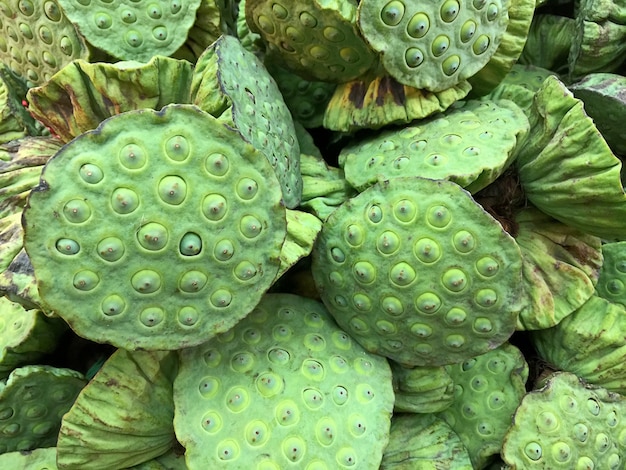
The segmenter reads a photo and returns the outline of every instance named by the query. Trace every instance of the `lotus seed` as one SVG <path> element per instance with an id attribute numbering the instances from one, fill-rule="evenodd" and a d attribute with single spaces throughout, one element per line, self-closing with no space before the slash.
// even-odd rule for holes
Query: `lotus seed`
<path id="1" fill-rule="evenodd" d="M 417 214 L 417 208 L 414 203 L 405 199 L 401 200 L 394 204 L 393 212 L 396 219 L 400 222 L 409 223 L 413 221 Z"/>
<path id="2" fill-rule="evenodd" d="M 136 144 L 128 144 L 122 148 L 119 153 L 118 156 L 120 163 L 125 167 L 129 169 L 140 169 L 145 165 L 147 160 L 145 152 L 141 147 Z"/>
<path id="3" fill-rule="evenodd" d="M 156 251 L 160 250 L 166 246 L 168 242 L 168 233 L 166 228 L 161 224 L 154 222 L 150 222 L 141 227 L 137 233 L 137 238 L 140 245 L 146 249 L 152 251 Z"/>
<path id="4" fill-rule="evenodd" d="M 217 242 L 214 249 L 214 257 L 220 261 L 226 261 L 231 259 L 234 254 L 235 250 L 233 243 L 229 239 L 224 239 Z"/>
<path id="5" fill-rule="evenodd" d="M 460 68 L 461 60 L 458 55 L 452 55 L 443 61 L 442 66 L 443 73 L 447 76 L 451 76 L 455 74 Z"/>
<path id="6" fill-rule="evenodd" d="M 122 21 L 127 24 L 131 24 L 136 22 L 137 18 L 136 19 L 136 14 L 131 10 L 123 10 L 121 14 Z"/>
<path id="7" fill-rule="evenodd" d="M 406 286 L 412 283 L 416 278 L 416 273 L 412 266 L 404 262 L 400 262 L 392 267 L 390 271 L 390 279 L 392 283 L 400 287 Z"/>
<path id="8" fill-rule="evenodd" d="M 250 178 L 243 178 L 237 183 L 236 190 L 239 197 L 244 200 L 249 200 L 253 199 L 256 195 L 258 191 L 258 185 L 256 181 Z"/>
<path id="9" fill-rule="evenodd" d="M 255 265 L 248 261 L 241 261 L 236 267 L 234 271 L 234 275 L 240 280 L 245 281 L 249 280 L 255 277 L 257 273 L 257 269 Z"/>
<path id="10" fill-rule="evenodd" d="M 416 323 L 412 325 L 410 330 L 412 334 L 421 339 L 429 338 L 432 334 L 432 328 L 428 325 L 420 323 Z"/>
<path id="11" fill-rule="evenodd" d="M 365 294 L 355 294 L 353 297 L 354 306 L 355 306 L 357 310 L 363 311 L 367 311 L 371 310 L 372 306 L 371 301 Z"/>
<path id="12" fill-rule="evenodd" d="M 216 451 L 219 459 L 223 461 L 228 461 L 236 459 L 239 455 L 240 451 L 238 445 L 236 441 L 232 439 L 228 439 L 219 443 L 216 448 Z"/>
<path id="13" fill-rule="evenodd" d="M 338 29 L 332 26 L 328 26 L 324 28 L 323 33 L 324 36 L 328 41 L 337 43 L 345 41 L 345 34 Z"/>
<path id="14" fill-rule="evenodd" d="M 81 166 L 79 171 L 81 178 L 86 182 L 90 184 L 95 184 L 99 182 L 103 179 L 103 171 L 97 166 L 93 164 L 85 164 Z"/>
<path id="15" fill-rule="evenodd" d="M 389 315 L 394 317 L 402 315 L 404 312 L 404 308 L 402 302 L 398 298 L 394 297 L 385 297 L 382 301 L 382 307 L 385 312 Z"/>
<path id="16" fill-rule="evenodd" d="M 268 353 L 268 357 L 271 362 L 277 364 L 282 365 L 287 364 L 290 360 L 290 356 L 289 352 L 283 349 L 279 348 L 272 348 Z"/>
<path id="17" fill-rule="evenodd" d="M 192 326 L 197 323 L 199 318 L 199 314 L 197 310 L 193 307 L 189 306 L 185 306 L 180 309 L 177 316 L 178 321 L 181 325 L 188 326 Z"/>
<path id="18" fill-rule="evenodd" d="M 202 248 L 202 241 L 199 235 L 195 233 L 191 232 L 187 232 L 182 238 L 180 242 L 179 247 L 181 254 L 185 256 L 193 256 L 197 255 L 201 252 Z"/>
<path id="19" fill-rule="evenodd" d="M 388 3 L 382 8 L 381 13 L 381 19 L 386 25 L 391 26 L 397 26 L 401 22 L 404 15 L 405 9 L 404 4 L 400 1 L 395 0 Z"/>
<path id="20" fill-rule="evenodd" d="M 472 50 L 476 55 L 480 55 L 486 52 L 489 47 L 490 43 L 490 39 L 489 37 L 485 35 L 480 35 L 475 41 L 472 46 Z"/>
<path id="21" fill-rule="evenodd" d="M 141 35 L 138 31 L 134 30 L 129 30 L 129 31 L 125 33 L 125 39 L 128 44 L 132 47 L 136 48 L 140 46 L 143 42 L 143 40 Z"/>
<path id="22" fill-rule="evenodd" d="M 119 238 L 115 237 L 108 237 L 100 241 L 97 247 L 97 251 L 101 258 L 107 261 L 111 262 L 119 260 L 123 255 L 125 251 L 124 244 Z"/>
<path id="23" fill-rule="evenodd" d="M 72 223 L 81 223 L 86 221 L 91 215 L 91 209 L 89 205 L 82 199 L 74 199 L 67 202 L 64 207 L 63 212 L 67 220 Z"/>
<path id="24" fill-rule="evenodd" d="M 408 48 L 405 54 L 405 60 L 408 67 L 413 68 L 417 67 L 423 63 L 424 57 L 423 53 L 420 49 L 413 47 Z"/>
<path id="25" fill-rule="evenodd" d="M 459 13 L 460 9 L 460 3 L 456 0 L 446 0 L 440 10 L 441 17 L 444 22 L 449 23 L 453 22 L 457 17 Z"/>
<path id="26" fill-rule="evenodd" d="M 477 304 L 484 307 L 490 307 L 496 304 L 498 299 L 497 295 L 495 291 L 491 289 L 482 289 L 477 292 L 475 299 Z"/>
<path id="27" fill-rule="evenodd" d="M 75 255 L 80 251 L 80 247 L 78 243 L 74 240 L 65 238 L 61 238 L 56 243 L 56 248 L 58 252 L 67 255 Z"/>
<path id="28" fill-rule="evenodd" d="M 430 26 L 430 21 L 428 17 L 425 13 L 417 13 L 409 20 L 407 27 L 407 34 L 413 38 L 417 39 L 421 38 L 426 35 L 429 30 Z"/>
<path id="29" fill-rule="evenodd" d="M 101 309 L 104 314 L 108 316 L 114 316 L 118 315 L 123 312 L 126 305 L 125 301 L 118 295 L 113 294 L 109 296 L 104 299 L 101 305 Z"/>
<path id="30" fill-rule="evenodd" d="M 139 205 L 139 198 L 137 194 L 134 190 L 127 188 L 121 187 L 114 190 L 111 196 L 111 205 L 113 210 L 119 214 L 128 214 L 136 210 Z"/>
<path id="31" fill-rule="evenodd" d="M 221 430 L 223 422 L 221 416 L 216 412 L 213 411 L 206 414 L 202 419 L 201 423 L 202 427 L 207 433 L 211 434 L 215 434 Z"/>
<path id="32" fill-rule="evenodd" d="M 49 45 L 52 44 L 53 40 L 53 36 L 50 30 L 47 26 L 43 25 L 39 27 L 38 31 L 39 37 L 44 43 Z"/>
<path id="33" fill-rule="evenodd" d="M 426 314 L 434 314 L 440 307 L 442 303 L 441 299 L 435 294 L 430 292 L 426 292 L 417 297 L 415 303 L 417 309 Z"/>
<path id="34" fill-rule="evenodd" d="M 450 45 L 450 41 L 448 37 L 444 35 L 440 35 L 435 38 L 432 44 L 431 49 L 434 56 L 438 57 L 442 55 L 449 49 Z"/>
<path id="35" fill-rule="evenodd" d="M 159 26 L 161 27 L 156 27 L 152 30 L 152 34 L 155 39 L 161 41 L 162 41 L 166 40 L 168 36 L 167 30 L 165 27 Z"/>
<path id="36" fill-rule="evenodd" d="M 363 242 L 365 237 L 363 229 L 359 225 L 352 224 L 347 227 L 346 231 L 345 240 L 351 245 L 355 247 L 360 246 Z"/>
<path id="37" fill-rule="evenodd" d="M 89 270 L 82 270 L 75 274 L 73 281 L 74 287 L 82 291 L 90 291 L 94 289 L 99 283 L 100 279 L 97 273 Z"/>
<path id="38" fill-rule="evenodd" d="M 20 31 L 22 35 L 28 39 L 33 39 L 34 35 L 31 28 L 25 23 L 20 23 L 19 26 Z"/>
<path id="39" fill-rule="evenodd" d="M 161 323 L 165 316 L 163 309 L 156 307 L 152 307 L 144 309 L 140 314 L 139 318 L 142 324 L 148 327 L 153 327 Z"/>
<path id="40" fill-rule="evenodd" d="M 111 27 L 112 25 L 112 21 L 111 17 L 107 13 L 101 12 L 94 15 L 94 21 L 97 28 L 102 29 L 107 29 Z"/>
<path id="41" fill-rule="evenodd" d="M 18 7 L 23 14 L 27 16 L 31 16 L 34 12 L 34 7 L 33 3 L 29 0 L 20 0 L 18 3 Z"/>
<path id="42" fill-rule="evenodd" d="M 200 271 L 195 270 L 191 270 L 182 275 L 179 282 L 179 287 L 181 291 L 188 293 L 194 293 L 198 292 L 204 288 L 208 280 L 207 275 Z"/>
<path id="43" fill-rule="evenodd" d="M 360 261 L 354 264 L 353 273 L 356 280 L 362 284 L 369 284 L 375 281 L 376 277 L 376 270 L 374 266 L 370 263 L 366 261 Z"/>

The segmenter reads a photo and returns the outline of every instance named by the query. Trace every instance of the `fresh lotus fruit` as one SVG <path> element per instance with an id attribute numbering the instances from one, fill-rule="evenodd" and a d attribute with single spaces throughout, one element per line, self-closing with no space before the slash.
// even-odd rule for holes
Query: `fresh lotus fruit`
<path id="1" fill-rule="evenodd" d="M 623 418 L 626 412 L 626 402 L 622 396 L 586 384 L 573 374 L 567 373 L 556 373 L 549 377 L 543 387 L 527 394 L 523 399 L 513 418 L 513 423 L 508 431 L 504 441 L 502 455 L 511 470 L 550 469 L 605 469 L 616 470 L 623 469 L 626 458 L 626 429 Z"/>
<path id="2" fill-rule="evenodd" d="M 388 439 L 393 402 L 391 371 L 385 359 L 366 352 L 338 327 L 321 303 L 291 294 L 267 294 L 252 313 L 230 330 L 197 347 L 180 351 L 180 371 L 174 383 L 175 414 L 174 425 L 178 439 L 185 448 L 187 465 L 190 470 L 210 468 L 257 469 L 269 468 L 378 469 Z"/>
<path id="3" fill-rule="evenodd" d="M 406 414 L 402 415 L 395 415 L 392 419 L 389 443 L 385 450 L 379 470 L 472 470 L 473 468 L 467 451 L 458 435 L 444 421 L 432 414 L 423 415 L 419 414 Z"/>
<path id="4" fill-rule="evenodd" d="M 47 447 L 35 449 L 31 451 L 16 451 L 0 454 L 0 468 L 10 469 L 47 470 L 57 470 L 56 461 L 56 447 Z"/>
<path id="5" fill-rule="evenodd" d="M 2 437 L 0 441 L 0 454 L 7 452 L 32 450 L 41 447 L 51 447 L 55 445 L 62 415 L 69 410 L 77 395 L 86 382 L 81 374 L 69 369 L 35 365 L 17 368 L 4 380 L 0 382 L 0 422 Z"/>
<path id="6" fill-rule="evenodd" d="M 176 349 L 202 343 L 216 334 L 227 330 L 249 313 L 274 281 L 280 265 L 280 253 L 286 234 L 286 220 L 281 191 L 268 160 L 262 154 L 241 139 L 241 135 L 192 105 L 168 105 L 158 112 L 151 110 L 132 111 L 108 118 L 95 130 L 81 135 L 63 147 L 46 165 L 40 186 L 33 191 L 23 217 L 26 248 L 36 272 L 40 293 L 49 309 L 62 316 L 81 337 L 129 349 Z"/>
<path id="7" fill-rule="evenodd" d="M 174 2 L 93 2 L 89 0 L 57 0 L 65 14 L 90 44 L 106 52 L 117 59 L 147 62 L 155 55 L 169 56 L 183 45 L 191 28 L 196 20 L 196 12 L 202 0 L 178 0 Z"/>
<path id="8" fill-rule="evenodd" d="M 5 0 L 0 7 L 0 61 L 7 65 L 20 76 L 26 80 L 29 86 L 42 84 L 67 63 L 80 58 L 87 59 L 92 56 L 86 45 L 84 40 L 62 11 L 57 0 Z"/>
<path id="9" fill-rule="evenodd" d="M 172 393 L 172 384 L 178 368 L 178 358 L 175 352 L 149 352 L 141 351 L 131 352 L 118 349 L 105 363 L 98 373 L 82 390 L 71 408 L 63 417 L 57 444 L 57 461 L 59 469 L 94 469 L 113 470 L 126 468 L 142 463 L 159 456 L 171 449 L 175 441 L 173 426 L 174 408 Z"/>
<path id="10" fill-rule="evenodd" d="M 515 220 L 519 229 L 515 238 L 521 250 L 523 261 L 523 280 L 530 298 L 530 305 L 520 313 L 518 329 L 525 330 L 534 330 L 552 327 L 581 306 L 593 295 L 603 262 L 603 249 L 599 238 L 586 234 L 561 223 L 531 206 L 517 213 Z"/>
<path id="11" fill-rule="evenodd" d="M 612 302 L 626 307 L 626 241 L 622 242 L 607 243 L 602 246 L 602 253 L 604 258 L 604 262 L 601 267 L 596 288 L 598 295 Z"/>
<path id="12" fill-rule="evenodd" d="M 432 367 L 417 367 L 413 368 L 405 367 L 390 360 L 395 396 L 394 413 L 403 412 L 420 413 L 424 414 L 442 411 L 453 403 L 454 382 L 444 366 Z"/>
<path id="13" fill-rule="evenodd" d="M 401 128 L 385 131 L 371 137 L 365 137 L 343 148 L 339 156 L 339 164 L 344 170 L 347 181 L 358 190 L 362 191 L 382 178 L 387 179 L 403 176 L 419 176 L 427 178 L 451 180 L 472 193 L 476 192 L 494 181 L 514 161 L 516 148 L 526 135 L 529 125 L 526 116 L 513 102 L 505 101 L 494 102 L 473 100 L 459 103 L 446 112 Z"/>
<path id="14" fill-rule="evenodd" d="M 72 61 L 55 74 L 43 85 L 29 90 L 27 96 L 30 110 L 34 116 L 52 130 L 63 142 L 67 142 L 83 133 L 96 128 L 104 119 L 123 112 L 146 108 L 159 110 L 164 106 L 172 103 L 183 104 L 190 103 L 190 92 L 192 68 L 190 63 L 165 57 L 154 57 L 147 64 L 136 62 L 118 62 L 114 64 L 100 63 L 89 63 L 84 60 Z"/>
<path id="15" fill-rule="evenodd" d="M 361 0 L 358 9 L 358 25 L 365 39 L 373 50 L 380 54 L 383 68 L 400 83 L 417 88 L 436 92 L 447 89 L 472 76 L 485 66 L 497 48 L 507 26 L 509 0 L 477 0 L 461 4 L 458 0 L 419 3 L 396 0 Z"/>
<path id="16" fill-rule="evenodd" d="M 577 310 L 565 318 L 557 325 L 548 329 L 533 331 L 530 338 L 540 357 L 553 367 L 575 374 L 586 381 L 611 391 L 626 395 L 626 345 L 623 340 L 626 335 L 626 311 L 623 306 L 594 295 Z"/>
<path id="17" fill-rule="evenodd" d="M 291 114 L 284 101 L 276 83 L 260 60 L 245 49 L 237 39 L 231 36 L 221 36 L 197 61 L 192 82 L 192 102 L 205 111 L 213 115 L 240 132 L 244 139 L 263 153 L 271 164 L 278 178 L 286 207 L 296 208 L 301 200 L 302 184 L 299 166 L 300 150 Z"/>
<path id="18" fill-rule="evenodd" d="M 526 392 L 525 386 L 529 373 L 529 368 L 520 350 L 510 344 L 506 343 L 496 349 L 458 364 L 445 366 L 454 383 L 454 402 L 438 415 L 458 434 L 469 454 L 474 468 L 483 468 L 492 458 L 500 453 L 503 440 L 514 413 Z"/>
<path id="19" fill-rule="evenodd" d="M 340 0 L 306 0 L 295 2 L 279 2 L 263 0 L 247 0 L 245 4 L 246 17 L 251 31 L 258 33 L 267 44 L 269 55 L 276 54 L 286 67 L 307 79 L 340 83 L 354 79 L 364 74 L 374 66 L 376 55 L 363 40 L 356 24 L 356 2 Z"/>
<path id="20" fill-rule="evenodd" d="M 448 181 L 406 177 L 381 181 L 340 206 L 326 220 L 313 251 L 312 270 L 316 285 L 323 301 L 340 326 L 369 351 L 388 357 L 404 365 L 433 366 L 458 362 L 495 348 L 509 338 L 514 331 L 518 315 L 527 302 L 521 283 L 522 258 L 519 249 L 513 238 L 458 185 Z"/>

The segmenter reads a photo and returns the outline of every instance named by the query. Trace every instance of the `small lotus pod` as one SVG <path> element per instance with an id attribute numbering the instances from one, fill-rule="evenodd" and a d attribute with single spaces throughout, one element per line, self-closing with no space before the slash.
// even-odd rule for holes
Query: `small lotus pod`
<path id="1" fill-rule="evenodd" d="M 601 249 L 604 260 L 599 272 L 599 278 L 596 287 L 597 294 L 613 303 L 619 304 L 626 307 L 626 241 L 603 244 Z"/>
<path id="2" fill-rule="evenodd" d="M 358 25 L 369 46 L 380 54 L 383 68 L 399 82 L 406 85 L 435 92 L 445 90 L 470 77 L 486 65 L 498 47 L 509 22 L 508 10 L 510 2 L 506 0 L 476 0 L 471 3 L 448 0 L 444 2 L 418 3 L 395 0 L 361 0 L 358 9 Z"/>
<path id="3" fill-rule="evenodd" d="M 57 0 L 66 16 L 75 26 L 88 43 L 120 60 L 135 60 L 146 63 L 155 55 L 169 56 L 178 50 L 184 43 L 190 30 L 196 19 L 196 13 L 202 0 L 188 0 L 165 4 L 158 2 L 99 2 L 94 5 L 91 0 Z"/>
<path id="4" fill-rule="evenodd" d="M 72 61 L 54 75 L 43 85 L 29 90 L 27 96 L 32 114 L 66 142 L 83 133 L 96 128 L 104 119 L 123 112 L 145 108 L 159 110 L 164 106 L 171 103 L 185 104 L 190 102 L 190 92 L 192 68 L 190 63 L 165 57 L 154 57 L 147 63 L 131 62 L 118 62 L 114 64 L 101 63 L 89 63 L 83 60 Z"/>
<path id="5" fill-rule="evenodd" d="M 531 64 L 535 66 L 554 71 L 567 72 L 568 64 L 568 58 L 572 44 L 572 38 L 575 34 L 576 26 L 576 20 L 568 17 L 544 13 L 538 13 L 533 19 L 525 46 L 520 58 L 520 64 Z M 544 47 L 548 41 L 551 47 Z"/>
<path id="6" fill-rule="evenodd" d="M 299 164 L 300 152 L 292 117 L 274 80 L 257 57 L 243 48 L 240 42 L 232 36 L 222 36 L 199 58 L 194 71 L 191 89 L 193 103 L 240 132 L 244 139 L 264 154 L 274 169 L 282 190 L 285 206 L 292 209 L 298 206 L 301 198 L 302 184 Z"/>
<path id="7" fill-rule="evenodd" d="M 577 310 L 565 318 L 557 325 L 551 328 L 532 332 L 530 338 L 538 352 L 540 357 L 556 368 L 573 373 L 588 382 L 621 394 L 626 394 L 626 346 L 623 339 L 626 334 L 626 312 L 623 306 L 594 295 Z"/>
<path id="8" fill-rule="evenodd" d="M 521 283 L 522 256 L 515 241 L 464 189 L 452 182 L 415 177 L 406 177 L 381 181 L 340 206 L 326 220 L 312 253 L 312 273 L 323 301 L 340 326 L 368 350 L 410 366 L 436 366 L 458 362 L 495 348 L 509 338 L 514 331 L 518 313 L 524 308 L 527 302 Z"/>
<path id="9" fill-rule="evenodd" d="M 396 415 L 392 418 L 389 442 L 382 459 L 380 470 L 439 470 L 443 469 L 464 470 L 472 470 L 473 468 L 467 451 L 459 437 L 446 422 L 431 414 L 404 414 Z"/>
<path id="10" fill-rule="evenodd" d="M 79 392 L 86 383 L 82 374 L 69 369 L 56 368 L 48 366 L 24 366 L 13 370 L 6 380 L 0 381 L 0 425 L 2 436 L 0 444 L 0 454 L 7 452 L 32 450 L 41 447 L 51 447 L 55 445 L 62 417 L 70 408 Z"/>
<path id="11" fill-rule="evenodd" d="M 0 454 L 0 468 L 13 469 L 44 470 L 57 470 L 56 461 L 56 447 L 47 447 L 35 449 L 31 451 L 16 451 Z"/>
<path id="12" fill-rule="evenodd" d="M 25 80 L 29 87 L 42 84 L 66 64 L 77 58 L 89 59 L 91 55 L 84 40 L 61 9 L 57 0 L 38 1 L 32 0 L 6 0 L 0 10 L 0 60 Z"/>
<path id="13" fill-rule="evenodd" d="M 25 246 L 36 272 L 40 293 L 47 306 L 65 319 L 78 335 L 96 342 L 105 342 L 127 349 L 171 350 L 198 344 L 221 332 L 226 331 L 250 312 L 275 279 L 280 263 L 280 253 L 286 234 L 286 221 L 281 192 L 268 160 L 236 133 L 193 105 L 168 105 L 158 112 L 151 110 L 130 111 L 108 118 L 95 130 L 83 134 L 64 146 L 46 165 L 40 186 L 32 192 L 24 217 Z"/>
<path id="14" fill-rule="evenodd" d="M 320 302 L 290 294 L 267 294 L 252 313 L 230 330 L 197 347 L 180 350 L 180 370 L 174 383 L 175 416 L 174 425 L 179 442 L 186 448 L 186 461 L 189 470 L 211 468 L 342 468 L 378 469 L 388 439 L 394 397 L 389 366 L 384 358 L 366 352 L 338 327 Z"/>
<path id="15" fill-rule="evenodd" d="M 503 442 L 502 457 L 511 470 L 546 469 L 605 469 L 616 470 L 624 468 L 626 431 L 624 420 L 626 409 L 626 402 L 622 396 L 586 384 L 572 373 L 559 372 L 550 376 L 543 387 L 529 393 L 524 397 L 513 418 L 513 422 Z"/>
<path id="16" fill-rule="evenodd" d="M 621 180 L 621 162 L 613 153 L 589 116 L 585 113 L 583 102 L 575 98 L 558 78 L 551 76 L 546 79 L 541 89 L 537 92 L 530 116 L 531 130 L 517 157 L 516 164 L 522 186 L 528 200 L 542 211 L 567 225 L 595 236 L 612 241 L 626 238 L 626 196 Z M 589 211 L 590 204 L 593 204 L 593 211 Z"/>
<path id="17" fill-rule="evenodd" d="M 27 310 L 21 305 L 11 301 L 5 297 L 0 297 L 0 379 L 4 379 L 17 367 L 35 362 L 46 354 L 51 353 L 57 346 L 60 337 L 67 329 L 67 325 L 61 320 L 57 318 L 49 318 L 40 311 L 35 309 Z"/>
<path id="18" fill-rule="evenodd" d="M 323 123 L 324 127 L 331 130 L 345 132 L 351 132 L 361 129 L 378 129 L 387 125 L 408 123 L 414 120 L 423 118 L 445 110 L 459 100 L 465 98 L 471 89 L 471 85 L 466 81 L 462 81 L 447 89 L 436 92 L 427 91 L 400 84 L 389 75 L 374 77 L 363 77 L 338 85 L 325 111 Z"/>
<path id="19" fill-rule="evenodd" d="M 429 413 L 435 413 L 443 410 L 450 406 L 454 398 L 454 383 L 444 366 L 407 368 L 390 360 L 393 380 L 395 397 L 394 412 Z"/>
<path id="20" fill-rule="evenodd" d="M 148 461 L 165 453 L 173 446 L 175 439 L 172 422 L 174 414 L 172 384 L 178 368 L 178 358 L 175 352 L 154 352 L 138 351 L 134 352 L 118 349 L 105 363 L 96 375 L 81 391 L 72 407 L 63 417 L 57 443 L 57 461 L 59 469 L 122 469 Z"/>
<path id="21" fill-rule="evenodd" d="M 361 191 L 377 182 L 379 178 L 387 179 L 403 176 L 416 176 L 453 181 L 471 193 L 475 193 L 497 179 L 514 160 L 516 148 L 526 135 L 529 128 L 528 120 L 522 111 L 511 101 L 496 102 L 472 100 L 454 105 L 446 112 L 398 129 L 387 130 L 369 138 L 364 138 L 342 149 L 339 156 L 339 165 L 344 169 L 347 181 L 357 189 Z"/>
<path id="22" fill-rule="evenodd" d="M 446 366 L 447 371 L 454 382 L 454 402 L 447 408 L 438 414 L 459 436 L 469 453 L 474 468 L 481 468 L 500 452 L 503 439 L 511 422 L 511 418 L 526 392 L 525 384 L 529 374 L 529 368 L 520 350 L 511 344 L 505 343 L 498 348 L 460 363 Z"/>
<path id="23" fill-rule="evenodd" d="M 322 221 L 314 215 L 306 212 L 286 209 L 287 233 L 280 255 L 281 263 L 277 276 L 279 278 L 300 260 L 310 254 L 316 239 L 322 227 Z"/>
<path id="24" fill-rule="evenodd" d="M 584 233 L 565 225 L 536 209 L 530 207 L 518 213 L 515 219 L 519 229 L 515 238 L 521 250 L 523 261 L 523 280 L 530 299 L 530 305 L 520 313 L 518 330 L 532 330 L 549 328 L 557 324 L 565 317 L 579 308 L 593 295 L 603 261 L 601 242 L 599 238 Z"/>
<path id="25" fill-rule="evenodd" d="M 268 52 L 278 56 L 277 60 L 296 73 L 310 81 L 324 81 L 340 83 L 354 79 L 364 74 L 375 65 L 375 54 L 362 38 L 356 24 L 356 3 L 351 1 L 331 0 L 308 0 L 283 4 L 265 0 L 247 0 L 245 6 L 246 18 L 251 31 L 258 33 L 267 44 Z"/>

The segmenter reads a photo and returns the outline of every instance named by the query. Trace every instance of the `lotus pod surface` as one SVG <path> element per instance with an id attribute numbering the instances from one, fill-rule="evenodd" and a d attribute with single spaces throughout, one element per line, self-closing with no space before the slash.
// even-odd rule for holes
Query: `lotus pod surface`
<path id="1" fill-rule="evenodd" d="M 395 397 L 394 412 L 429 413 L 435 413 L 443 410 L 452 404 L 454 397 L 454 383 L 444 366 L 422 367 L 409 368 L 390 361 L 392 371 Z"/>
<path id="2" fill-rule="evenodd" d="M 261 35 L 271 53 L 278 55 L 285 66 L 307 79 L 340 83 L 354 79 L 364 74 L 374 66 L 376 57 L 374 53 L 362 38 L 356 24 L 356 5 L 354 1 L 332 0 L 307 0 L 296 2 L 278 2 L 263 0 L 247 0 L 245 4 L 246 18 L 251 30 Z"/>
<path id="3" fill-rule="evenodd" d="M 389 443 L 385 450 L 381 464 L 380 470 L 473 470 L 472 464 L 467 451 L 460 438 L 446 422 L 432 414 L 396 414 L 392 419 Z"/>
<path id="4" fill-rule="evenodd" d="M 61 421 L 61 417 L 69 410 L 79 392 L 86 383 L 81 373 L 68 369 L 34 365 L 17 368 L 4 380 L 0 382 L 0 414 L 3 438 L 0 444 L 0 454 L 15 451 L 27 451 L 42 447 L 51 447 L 55 445 Z"/>
<path id="5" fill-rule="evenodd" d="M 174 407 L 172 393 L 172 384 L 178 368 L 178 358 L 175 352 L 156 352 L 138 351 L 134 352 L 118 349 L 105 363 L 96 375 L 81 391 L 71 409 L 63 416 L 57 444 L 57 462 L 60 469 L 122 469 L 148 461 L 168 451 L 175 442 L 173 426 Z"/>
<path id="6" fill-rule="evenodd" d="M 511 344 L 506 343 L 498 348 L 458 364 L 445 366 L 455 384 L 454 389 L 454 402 L 438 415 L 457 433 L 468 451 L 474 468 L 481 468 L 500 452 L 504 437 L 511 422 L 511 418 L 526 392 L 525 384 L 528 378 L 529 368 L 520 350 Z"/>
<path id="7" fill-rule="evenodd" d="M 64 13 L 56 0 L 41 1 L 33 0 L 6 0 L 0 10 L 0 61 L 7 65 L 27 82 L 30 87 L 42 84 L 66 64 L 77 58 L 89 59 L 91 55 L 84 40 Z"/>
<path id="8" fill-rule="evenodd" d="M 12 469 L 45 470 L 57 470 L 56 461 L 56 447 L 46 447 L 22 452 L 16 451 L 0 454 L 0 468 Z"/>
<path id="9" fill-rule="evenodd" d="M 515 219 L 519 229 L 515 238 L 521 250 L 523 261 L 523 280 L 530 298 L 530 306 L 520 313 L 518 329 L 531 330 L 550 328 L 584 304 L 594 293 L 603 263 L 603 249 L 599 238 L 584 233 L 561 223 L 531 206 L 517 213 Z"/>
<path id="10" fill-rule="evenodd" d="M 378 469 L 389 435 L 393 398 L 390 367 L 384 358 L 366 352 L 338 327 L 320 302 L 291 294 L 268 294 L 252 313 L 230 330 L 197 347 L 181 350 L 180 371 L 174 383 L 175 414 L 174 423 L 178 440 L 186 449 L 186 459 L 189 470 L 209 468 L 263 468 Z"/>
<path id="11" fill-rule="evenodd" d="M 153 58 L 147 63 L 126 61 L 110 64 L 101 62 L 91 63 L 80 59 L 71 62 L 51 77 L 49 81 L 42 85 L 29 90 L 27 96 L 30 110 L 34 116 L 54 132 L 64 143 L 83 133 L 94 129 L 106 118 L 128 111 L 147 108 L 158 110 L 170 103 L 184 104 L 190 102 L 190 93 L 192 66 L 188 62 L 159 56 Z"/>
<path id="12" fill-rule="evenodd" d="M 275 279 L 280 263 L 280 253 L 286 234 L 286 218 L 280 189 L 268 160 L 233 131 L 192 105 L 168 105 L 158 112 L 151 110 L 131 111 L 108 118 L 95 130 L 82 134 L 62 148 L 46 165 L 39 188 L 34 189 L 24 213 L 25 246 L 37 274 L 39 291 L 49 308 L 62 316 L 81 337 L 130 349 L 176 349 L 203 342 L 218 333 L 225 331 L 250 312 Z"/>
<path id="13" fill-rule="evenodd" d="M 602 244 L 602 253 L 604 258 L 604 262 L 600 270 L 599 277 L 596 287 L 598 295 L 610 301 L 610 302 L 619 304 L 626 307 L 626 242 L 614 242 Z"/>
<path id="14" fill-rule="evenodd" d="M 472 76 L 485 66 L 498 47 L 509 21 L 508 10 L 511 3 L 507 0 L 461 2 L 457 0 L 448 0 L 441 2 L 418 3 L 398 0 L 361 0 L 358 9 L 358 25 L 365 39 L 373 50 L 379 53 L 382 65 L 387 72 L 402 84 L 431 91 L 442 91 Z"/>
<path id="15" fill-rule="evenodd" d="M 505 438 L 502 451 L 502 457 L 511 470 L 547 469 L 605 469 L 616 470 L 624 468 L 626 441 L 626 426 L 624 420 L 626 403 L 623 397 L 604 389 L 590 386 L 571 373 L 561 372 L 551 375 L 544 386 L 527 394 L 523 399 L 513 418 L 513 422 Z"/>
<path id="16" fill-rule="evenodd" d="M 432 366 L 458 362 L 493 349 L 508 339 L 515 328 L 518 313 L 527 303 L 521 284 L 521 254 L 515 241 L 464 189 L 452 182 L 415 177 L 406 177 L 381 181 L 343 204 L 331 214 L 323 226 L 312 255 L 312 272 L 322 299 L 340 326 L 368 350 L 387 357 L 405 365 Z"/>
<path id="17" fill-rule="evenodd" d="M 90 44 L 121 60 L 135 60 L 146 63 L 155 55 L 169 56 L 182 46 L 186 39 L 189 31 L 195 22 L 196 14 L 202 0 L 188 0 L 164 3 L 143 1 L 135 2 L 93 2 L 89 0 L 57 0 L 67 17 Z"/>
<path id="18" fill-rule="evenodd" d="M 516 148 L 529 130 L 528 120 L 522 111 L 513 102 L 507 101 L 492 102 L 471 100 L 452 107 L 446 112 L 398 129 L 384 131 L 370 138 L 364 138 L 343 148 L 339 156 L 339 165 L 343 167 L 348 182 L 357 189 L 362 191 L 382 178 L 387 179 L 403 176 L 419 176 L 427 178 L 451 180 L 472 193 L 476 192 L 494 181 L 514 160 Z"/>
<path id="19" fill-rule="evenodd" d="M 282 190 L 285 205 L 289 208 L 296 208 L 301 200 L 302 186 L 299 162 L 300 158 L 300 150 L 292 116 L 275 82 L 261 61 L 253 54 L 244 49 L 240 42 L 232 36 L 222 36 L 199 58 L 195 68 L 192 83 L 192 99 L 194 104 L 239 130 L 244 139 L 264 154 L 274 169 Z M 232 117 L 232 122 L 224 112 L 229 106 Z"/>

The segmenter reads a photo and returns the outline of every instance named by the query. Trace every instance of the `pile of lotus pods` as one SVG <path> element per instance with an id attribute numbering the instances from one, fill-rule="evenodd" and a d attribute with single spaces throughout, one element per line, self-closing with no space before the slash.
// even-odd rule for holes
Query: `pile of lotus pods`
<path id="1" fill-rule="evenodd" d="M 622 160 L 626 155 L 626 6 L 625 0 L 441 0 L 429 2 L 395 0 L 0 0 L 0 469 L 238 469 L 245 470 L 626 469 L 626 196 Z"/>

